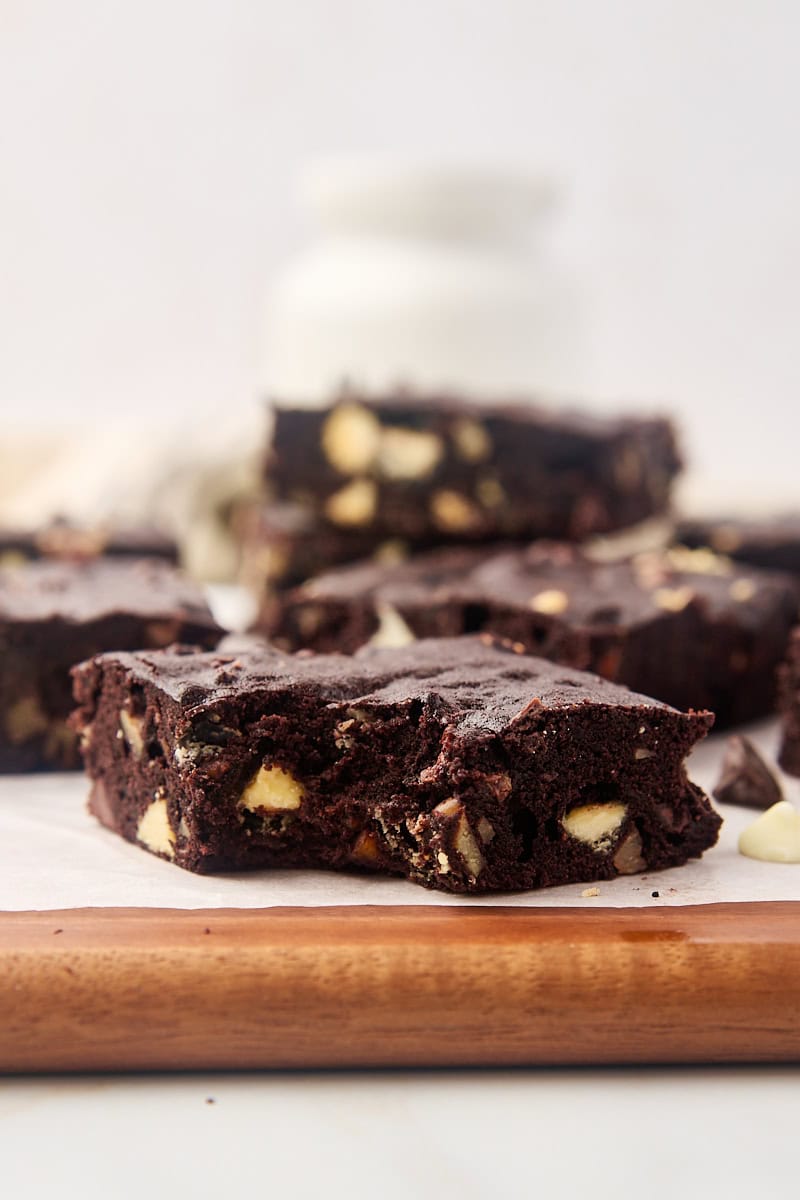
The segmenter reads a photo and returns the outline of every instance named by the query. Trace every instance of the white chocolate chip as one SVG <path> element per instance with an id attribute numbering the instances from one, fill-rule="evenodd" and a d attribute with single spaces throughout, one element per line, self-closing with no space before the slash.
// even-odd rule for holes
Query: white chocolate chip
<path id="1" fill-rule="evenodd" d="M 557 615 L 564 612 L 569 604 L 569 597 L 565 592 L 555 589 L 546 589 L 533 596 L 528 605 L 534 611 L 549 615 Z"/>
<path id="2" fill-rule="evenodd" d="M 459 492 L 449 489 L 442 489 L 435 492 L 431 499 L 431 511 L 434 522 L 438 528 L 446 532 L 462 532 L 479 526 L 481 518 L 479 512 L 469 499 Z"/>
<path id="3" fill-rule="evenodd" d="M 486 459 L 491 455 L 492 449 L 491 440 L 484 426 L 472 418 L 461 418 L 455 422 L 452 431 L 452 438 L 457 454 L 467 462 L 478 462 Z"/>
<path id="4" fill-rule="evenodd" d="M 368 524 L 375 512 L 377 501 L 377 490 L 374 482 L 367 479 L 355 479 L 329 496 L 325 504 L 325 514 L 335 524 L 345 526 L 356 526 Z"/>
<path id="5" fill-rule="evenodd" d="M 435 807 L 433 812 L 446 817 L 457 817 L 457 821 L 453 841 L 453 846 L 462 859 L 469 874 L 473 879 L 477 877 L 486 865 L 473 832 L 466 818 L 463 806 L 456 797 L 450 797 Z"/>
<path id="6" fill-rule="evenodd" d="M 450 864 L 448 856 L 444 852 L 440 851 L 437 854 L 437 861 L 439 865 L 440 871 L 442 874 L 446 874 L 450 872 Z"/>
<path id="7" fill-rule="evenodd" d="M 564 816 L 561 823 L 566 832 L 572 837 L 590 846 L 597 852 L 607 851 L 614 842 L 615 838 L 626 817 L 627 807 L 619 802 L 606 804 L 591 804 L 575 807 Z"/>
<path id="8" fill-rule="evenodd" d="M 654 751 L 645 747 L 637 747 L 634 751 L 634 760 L 641 761 L 654 757 L 655 753 Z"/>
<path id="9" fill-rule="evenodd" d="M 676 570 L 696 574 L 703 574 L 721 576 L 729 575 L 734 567 L 731 560 L 715 552 L 708 547 L 689 548 L 679 545 L 669 548 L 665 553 L 671 567 Z"/>
<path id="10" fill-rule="evenodd" d="M 476 839 L 463 812 L 459 816 L 454 842 L 454 847 L 460 855 L 471 877 L 476 878 L 482 871 L 485 863 Z"/>
<path id="11" fill-rule="evenodd" d="M 486 508 L 498 508 L 507 500 L 507 494 L 497 479 L 488 475 L 477 482 L 475 491 L 479 502 Z"/>
<path id="12" fill-rule="evenodd" d="M 729 589 L 729 593 L 732 599 L 737 602 L 746 602 L 753 598 L 757 590 L 755 582 L 751 579 L 747 578 L 739 578 L 732 582 Z"/>
<path id="13" fill-rule="evenodd" d="M 380 442 L 380 425 L 375 415 L 361 405 L 355 404 L 345 404 L 335 408 L 322 427 L 321 439 L 322 449 L 328 461 L 339 471 L 345 474 L 357 474 L 368 471 L 378 454 Z"/>
<path id="14" fill-rule="evenodd" d="M 404 646 L 416 641 L 415 635 L 396 608 L 387 602 L 378 601 L 375 606 L 379 622 L 378 628 L 369 641 L 370 646 L 382 648 L 391 648 Z"/>
<path id="15" fill-rule="evenodd" d="M 763 813 L 740 835 L 738 845 L 739 852 L 746 857 L 766 862 L 785 863 L 800 863 L 800 813 L 789 802 L 784 800 L 773 805 Z"/>
<path id="16" fill-rule="evenodd" d="M 441 438 L 433 432 L 395 427 L 387 427 L 382 431 L 378 456 L 378 471 L 386 478 L 394 480 L 421 479 L 430 476 L 442 458 L 444 446 Z"/>
<path id="17" fill-rule="evenodd" d="M 170 825 L 168 815 L 166 798 L 159 797 L 148 806 L 139 822 L 137 830 L 137 840 L 154 853 L 165 855 L 170 858 L 174 858 L 175 835 Z"/>
<path id="18" fill-rule="evenodd" d="M 641 837 L 637 829 L 633 829 L 620 844 L 613 858 L 613 864 L 618 873 L 624 875 L 634 874 L 645 869 L 647 865 L 642 853 L 643 849 Z"/>
<path id="19" fill-rule="evenodd" d="M 278 812 L 299 809 L 306 790 L 289 772 L 278 766 L 261 766 L 239 797 L 239 806 L 252 811 L 263 809 L 272 812 Z"/>
<path id="20" fill-rule="evenodd" d="M 134 715 L 123 708 L 119 715 L 120 725 L 127 743 L 135 759 L 140 759 L 144 753 L 143 719 Z"/>
<path id="21" fill-rule="evenodd" d="M 677 613 L 686 608 L 694 598 L 694 590 L 684 585 L 671 588 L 665 587 L 657 588 L 653 594 L 654 603 L 663 610 Z"/>

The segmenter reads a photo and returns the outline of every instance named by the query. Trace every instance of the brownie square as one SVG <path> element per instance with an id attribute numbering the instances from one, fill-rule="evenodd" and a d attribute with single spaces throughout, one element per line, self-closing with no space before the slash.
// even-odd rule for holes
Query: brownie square
<path id="1" fill-rule="evenodd" d="M 153 853 L 195 872 L 277 867 L 357 868 L 402 876 L 426 886 L 456 892 L 516 890 L 597 879 L 678 865 L 714 844 L 720 822 L 703 793 L 687 779 L 683 758 L 712 725 L 711 713 L 685 714 L 597 678 L 476 638 L 429 640 L 396 650 L 367 650 L 356 655 L 285 655 L 265 645 L 238 643 L 215 653 L 175 650 L 104 654 L 75 668 L 76 726 L 81 731 L 86 767 L 92 782 L 90 808 L 102 823 Z"/>
<path id="2" fill-rule="evenodd" d="M 272 441 L 266 472 L 275 500 L 300 503 L 323 524 L 380 538 L 401 536 L 416 545 L 451 540 L 466 541 L 547 536 L 575 540 L 628 526 L 667 509 L 672 481 L 681 464 L 672 427 L 667 420 L 632 417 L 612 419 L 524 404 L 479 405 L 456 397 L 399 395 L 374 398 L 346 395 L 324 410 L 275 406 Z"/>
<path id="3" fill-rule="evenodd" d="M 83 563 L 44 561 L 0 570 L 0 772 L 74 768 L 81 765 L 76 739 L 66 722 L 72 707 L 70 666 L 102 650 L 159 647 L 178 641 L 213 647 L 222 635 L 198 588 L 172 566 L 153 560 L 128 562 L 99 559 Z"/>
<path id="4" fill-rule="evenodd" d="M 780 706 L 782 714 L 782 742 L 779 757 L 779 763 L 784 770 L 793 775 L 800 776 L 800 627 L 793 631 L 789 644 L 786 663 L 780 667 Z"/>
<path id="5" fill-rule="evenodd" d="M 57 520 L 39 529 L 0 528 L 0 567 L 18 565 L 25 562 L 44 558 L 71 561 L 84 561 L 100 557 L 125 558 L 158 558 L 174 564 L 178 563 L 178 548 L 175 541 L 159 530 L 145 526 L 123 527 L 101 524 L 93 526 L 79 526 L 64 520 Z"/>
<path id="6" fill-rule="evenodd" d="M 732 518 L 684 519 L 678 523 L 675 536 L 678 542 L 692 548 L 706 546 L 737 561 L 770 570 L 784 571 L 800 576 L 800 514 L 795 513 L 757 519 Z"/>
<path id="7" fill-rule="evenodd" d="M 352 650 L 372 639 L 383 645 L 417 638 L 489 631 L 517 642 L 526 650 L 580 669 L 588 669 L 685 710 L 691 707 L 715 711 L 719 726 L 742 722 L 772 711 L 776 694 L 776 671 L 798 612 L 798 582 L 788 576 L 739 567 L 707 550 L 650 552 L 617 562 L 594 562 L 570 545 L 541 543 L 499 551 L 460 547 L 418 555 L 399 565 L 362 564 L 331 571 L 278 598 L 265 616 L 264 631 L 283 649 Z"/>

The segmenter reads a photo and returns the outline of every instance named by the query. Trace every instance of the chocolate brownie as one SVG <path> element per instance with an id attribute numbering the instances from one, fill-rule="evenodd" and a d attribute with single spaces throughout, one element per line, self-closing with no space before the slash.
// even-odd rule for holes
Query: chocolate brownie
<path id="1" fill-rule="evenodd" d="M 275 590 L 294 586 L 331 567 L 373 556 L 380 561 L 397 561 L 407 556 L 410 547 L 400 539 L 377 538 L 369 532 L 335 527 L 320 522 L 310 511 L 298 504 L 288 503 L 278 504 L 256 503 L 240 511 L 237 520 L 237 534 L 241 547 L 241 581 L 261 597 Z"/>
<path id="2" fill-rule="evenodd" d="M 0 570 L 0 772 L 74 768 L 80 765 L 76 738 L 65 722 L 72 708 L 69 669 L 74 663 L 104 650 L 160 647 L 179 640 L 212 648 L 222 635 L 197 588 L 172 566 L 152 559 L 132 562 L 97 559 L 83 564 L 45 561 Z"/>
<path id="3" fill-rule="evenodd" d="M 798 610 L 798 585 L 792 577 L 739 568 L 708 550 L 674 549 L 607 563 L 593 562 L 567 544 L 536 543 L 525 548 L 493 552 L 464 547 L 428 553 L 394 566 L 366 564 L 334 570 L 278 598 L 263 631 L 282 649 L 351 650 L 375 638 L 379 644 L 486 630 L 520 643 L 528 651 L 582 669 L 588 669 L 681 708 L 702 708 L 714 711 L 721 726 L 744 721 L 771 711 L 775 698 L 775 674 Z"/>
<path id="4" fill-rule="evenodd" d="M 672 480 L 681 466 L 672 427 L 667 420 L 635 418 L 609 419 L 517 403 L 485 407 L 450 397 L 399 395 L 375 399 L 342 396 L 326 411 L 276 406 L 267 475 L 276 500 L 300 502 L 327 524 L 383 537 L 403 537 L 415 544 L 434 541 L 546 537 L 578 539 L 632 525 L 666 509 Z"/>
<path id="5" fill-rule="evenodd" d="M 780 706 L 783 720 L 782 743 L 778 761 L 785 771 L 793 775 L 800 776 L 800 627 L 793 631 L 789 644 L 786 663 L 780 667 Z"/>
<path id="6" fill-rule="evenodd" d="M 396 650 L 368 650 L 356 656 L 289 656 L 264 646 L 242 645 L 237 652 L 209 654 L 180 650 L 102 655 L 75 668 L 76 716 L 92 786 L 90 808 L 103 824 L 167 859 L 196 872 L 272 867 L 358 867 L 400 875 L 425 885 L 455 892 L 513 890 L 599 879 L 681 864 L 715 843 L 720 822 L 703 793 L 686 778 L 684 758 L 714 720 L 709 713 L 684 714 L 596 678 L 517 653 L 479 638 L 431 640 Z"/>
<path id="7" fill-rule="evenodd" d="M 778 517 L 748 520 L 740 519 L 681 520 L 676 529 L 676 540 L 690 548 L 706 546 L 735 560 L 768 569 L 790 572 L 800 576 L 800 514 L 785 514 Z"/>
<path id="8" fill-rule="evenodd" d="M 156 529 L 142 526 L 125 528 L 102 525 L 88 527 L 78 526 L 63 520 L 57 520 L 39 530 L 0 528 L 0 566 L 8 566 L 43 558 L 82 561 L 99 557 L 158 558 L 176 564 L 178 560 L 178 549 L 175 541 Z"/>

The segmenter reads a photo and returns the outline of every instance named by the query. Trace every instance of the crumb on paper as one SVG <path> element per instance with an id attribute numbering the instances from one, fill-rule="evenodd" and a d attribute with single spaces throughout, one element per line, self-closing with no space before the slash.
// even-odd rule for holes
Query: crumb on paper
<path id="1" fill-rule="evenodd" d="M 651 892 L 651 896 L 652 898 L 656 899 L 660 897 L 660 892 L 657 890 L 655 890 Z"/>
<path id="2" fill-rule="evenodd" d="M 600 895 L 600 889 L 597 887 L 589 887 L 584 889 L 581 893 L 581 898 L 592 898 L 596 897 Z"/>

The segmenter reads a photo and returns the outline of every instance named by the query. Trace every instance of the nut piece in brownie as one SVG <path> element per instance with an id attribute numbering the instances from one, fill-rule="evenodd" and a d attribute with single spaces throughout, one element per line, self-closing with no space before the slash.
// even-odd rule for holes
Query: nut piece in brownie
<path id="1" fill-rule="evenodd" d="M 786 663 L 781 666 L 779 673 L 780 706 L 783 721 L 782 734 L 782 742 L 778 761 L 783 769 L 793 775 L 800 776 L 800 627 L 793 631 L 789 644 Z"/>
<path id="2" fill-rule="evenodd" d="M 318 519 L 339 528 L 409 539 L 412 543 L 548 536 L 578 539 L 632 525 L 666 509 L 672 480 L 681 466 L 671 425 L 665 419 L 633 418 L 611 419 L 517 403 L 485 407 L 451 397 L 399 395 L 377 399 L 343 396 L 325 411 L 276 406 L 267 476 L 277 500 L 303 503 Z"/>
<path id="3" fill-rule="evenodd" d="M 126 528 L 107 525 L 79 526 L 63 520 L 57 520 L 39 530 L 0 528 L 0 567 L 11 566 L 42 558 L 72 561 L 83 561 L 101 557 L 146 558 L 157 558 L 176 564 L 178 560 L 178 548 L 174 540 L 157 529 L 143 526 Z"/>
<path id="4" fill-rule="evenodd" d="M 426 637 L 488 631 L 521 644 L 529 652 L 599 674 L 683 709 L 693 708 L 714 710 L 719 725 L 729 725 L 769 713 L 775 702 L 775 674 L 798 610 L 798 586 L 791 577 L 738 567 L 709 550 L 650 552 L 617 562 L 595 563 L 567 544 L 539 543 L 497 552 L 465 547 L 426 553 L 394 566 L 363 564 L 332 571 L 277 599 L 264 630 L 282 649 L 351 650 L 372 640 L 385 645 Z"/>
<path id="5" fill-rule="evenodd" d="M 679 522 L 676 531 L 677 541 L 691 548 L 706 546 L 735 560 L 766 569 L 784 571 L 800 576 L 800 514 L 785 514 L 774 518 L 752 519 L 686 519 Z"/>
<path id="6" fill-rule="evenodd" d="M 222 635 L 199 590 L 174 567 L 152 559 L 131 562 L 99 559 L 83 563 L 43 561 L 0 570 L 0 772 L 74 768 L 81 764 L 76 739 L 66 722 L 72 707 L 70 666 L 103 650 L 161 647 L 179 640 L 212 648 Z"/>
<path id="7" fill-rule="evenodd" d="M 400 875 L 430 887 L 459 892 L 512 890 L 599 879 L 681 864 L 715 843 L 720 822 L 704 795 L 686 776 L 683 758 L 713 723 L 711 713 L 685 714 L 591 676 L 513 652 L 487 638 L 431 640 L 400 649 L 365 651 L 354 657 L 287 655 L 258 643 L 239 643 L 239 653 L 199 653 L 181 649 L 100 656 L 75 668 L 76 723 L 92 785 L 90 807 L 101 822 L 130 840 L 194 872 L 273 867 L 363 868 Z"/>

